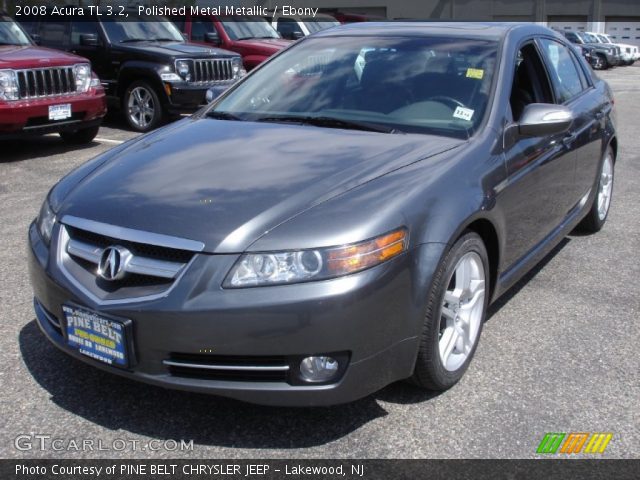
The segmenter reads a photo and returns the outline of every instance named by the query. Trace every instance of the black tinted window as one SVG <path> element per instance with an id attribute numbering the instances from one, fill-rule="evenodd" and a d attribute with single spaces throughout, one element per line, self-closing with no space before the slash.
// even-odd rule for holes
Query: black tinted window
<path id="1" fill-rule="evenodd" d="M 84 34 L 88 34 L 95 35 L 99 40 L 100 38 L 97 22 L 88 21 L 73 21 L 71 24 L 71 43 L 74 45 L 80 45 L 80 36 Z"/>
<path id="2" fill-rule="evenodd" d="M 208 33 L 214 32 L 215 30 L 214 26 L 211 20 L 207 19 L 193 19 L 191 26 L 191 40 L 196 41 L 205 41 L 205 34 Z"/>
<path id="3" fill-rule="evenodd" d="M 62 46 L 68 43 L 68 22 L 64 21 L 57 21 L 53 19 L 48 19 L 40 23 L 40 36 L 43 44 L 48 45 Z"/>

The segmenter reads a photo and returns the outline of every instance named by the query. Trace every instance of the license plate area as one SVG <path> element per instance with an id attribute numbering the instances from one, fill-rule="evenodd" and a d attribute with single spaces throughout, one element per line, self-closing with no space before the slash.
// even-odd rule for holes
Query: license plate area
<path id="1" fill-rule="evenodd" d="M 70 118 L 72 115 L 71 108 L 71 104 L 63 104 L 59 105 L 53 105 L 49 106 L 48 114 L 49 120 L 53 121 L 60 120 L 64 120 Z"/>
<path id="2" fill-rule="evenodd" d="M 62 309 L 65 317 L 67 345 L 88 357 L 106 364 L 125 369 L 131 365 L 132 345 L 132 324 L 131 320 L 102 315 L 84 308 L 73 305 L 63 305 Z"/>

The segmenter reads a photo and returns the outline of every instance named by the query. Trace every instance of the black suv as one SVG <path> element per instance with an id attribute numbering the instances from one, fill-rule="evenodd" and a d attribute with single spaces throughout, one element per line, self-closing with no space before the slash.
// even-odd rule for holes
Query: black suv
<path id="1" fill-rule="evenodd" d="M 574 44 L 592 48 L 591 59 L 591 64 L 594 69 L 599 70 L 607 69 L 621 64 L 621 51 L 618 46 L 611 44 L 605 44 L 601 43 L 594 37 L 586 32 L 560 31 L 567 39 Z"/>
<path id="2" fill-rule="evenodd" d="M 44 16 L 21 23 L 37 43 L 49 47 L 69 51 L 88 58 L 100 79 L 110 100 L 114 100 L 122 107 L 128 124 L 136 131 L 145 132 L 153 129 L 159 125 L 169 116 L 193 111 L 205 103 L 205 96 L 208 89 L 215 87 L 222 89 L 229 86 L 245 74 L 240 55 L 230 51 L 188 43 L 174 25 L 162 17 L 141 16 L 130 10 L 127 20 L 106 20 L 102 17 L 76 17 Z"/>

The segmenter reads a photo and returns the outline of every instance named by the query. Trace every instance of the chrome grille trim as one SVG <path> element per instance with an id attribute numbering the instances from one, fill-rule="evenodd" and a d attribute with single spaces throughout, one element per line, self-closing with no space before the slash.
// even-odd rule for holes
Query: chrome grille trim
<path id="1" fill-rule="evenodd" d="M 18 83 L 18 91 L 20 99 L 26 99 L 52 97 L 72 95 L 77 94 L 73 66 L 66 67 L 54 67 L 36 68 L 15 70 Z"/>
<path id="2" fill-rule="evenodd" d="M 151 245 L 179 250 L 185 250 L 195 252 L 199 252 L 203 251 L 205 244 L 201 242 L 188 239 L 121 227 L 68 215 L 64 215 L 60 221 L 62 224 L 88 231 L 93 233 L 127 241 Z"/>
<path id="3" fill-rule="evenodd" d="M 182 263 L 165 261 L 132 255 L 131 259 L 124 267 L 125 272 L 142 275 L 171 279 L 175 278 L 186 264 Z M 81 258 L 98 266 L 104 249 L 73 239 L 69 239 L 66 249 L 69 255 Z"/>
<path id="4" fill-rule="evenodd" d="M 200 59 L 192 60 L 193 75 L 191 83 L 206 83 L 225 82 L 233 80 L 233 60 L 230 58 L 225 58 L 221 59 Z"/>
<path id="5" fill-rule="evenodd" d="M 182 362 L 171 360 L 163 360 L 164 365 L 184 368 L 201 369 L 211 370 L 232 371 L 287 371 L 290 369 L 289 365 L 266 366 L 260 365 L 228 365 L 206 364 L 201 364 Z"/>

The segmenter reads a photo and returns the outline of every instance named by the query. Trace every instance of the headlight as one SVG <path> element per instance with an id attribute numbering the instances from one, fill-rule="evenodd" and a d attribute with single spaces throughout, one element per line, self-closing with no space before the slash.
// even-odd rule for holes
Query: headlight
<path id="1" fill-rule="evenodd" d="M 243 66 L 242 58 L 240 57 L 235 57 L 232 59 L 233 77 L 235 79 L 236 79 L 244 77 L 247 73 Z"/>
<path id="2" fill-rule="evenodd" d="M 344 246 L 312 250 L 254 253 L 243 254 L 228 274 L 223 286 L 227 288 L 236 288 L 254 286 L 286 284 L 327 279 L 357 272 L 377 265 L 397 256 L 405 251 L 408 245 L 407 229 L 402 228 L 375 238 L 361 242 Z"/>
<path id="3" fill-rule="evenodd" d="M 191 79 L 189 62 L 184 60 L 178 60 L 176 63 L 176 70 L 179 76 L 186 81 L 190 81 Z"/>
<path id="4" fill-rule="evenodd" d="M 15 71 L 11 70 L 0 70 L 0 100 L 16 100 L 19 98 L 18 91 L 18 86 L 17 77 Z"/>
<path id="5" fill-rule="evenodd" d="M 92 72 L 89 64 L 78 64 L 74 66 L 74 74 L 76 85 L 76 92 L 85 92 L 89 89 L 91 82 Z"/>
<path id="6" fill-rule="evenodd" d="M 100 80 L 98 76 L 93 73 L 92 74 L 90 84 L 90 88 L 98 88 L 102 85 Z"/>
<path id="7" fill-rule="evenodd" d="M 41 236 L 45 243 L 45 244 L 49 245 L 51 238 L 52 230 L 56 220 L 55 213 L 51 210 L 48 199 L 46 199 L 43 204 L 41 208 L 38 216 L 36 225 Z"/>

